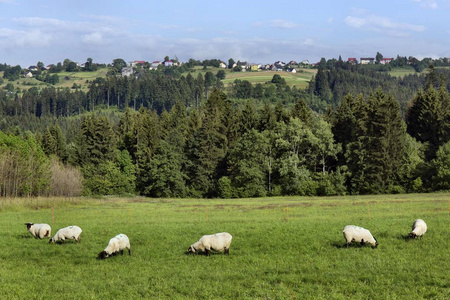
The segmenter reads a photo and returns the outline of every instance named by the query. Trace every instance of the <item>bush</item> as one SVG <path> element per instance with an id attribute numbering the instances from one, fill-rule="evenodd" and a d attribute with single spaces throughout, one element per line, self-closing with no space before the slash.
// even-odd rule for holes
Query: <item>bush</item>
<path id="1" fill-rule="evenodd" d="M 48 196 L 69 196 L 71 197 L 80 196 L 82 192 L 82 184 L 83 178 L 81 172 L 77 168 L 70 166 L 62 164 L 57 157 L 52 157 L 50 165 L 50 170 L 52 174 L 50 186 Z"/>
<path id="2" fill-rule="evenodd" d="M 233 194 L 232 191 L 231 180 L 226 176 L 222 176 L 218 181 L 219 197 L 222 198 L 232 198 Z"/>

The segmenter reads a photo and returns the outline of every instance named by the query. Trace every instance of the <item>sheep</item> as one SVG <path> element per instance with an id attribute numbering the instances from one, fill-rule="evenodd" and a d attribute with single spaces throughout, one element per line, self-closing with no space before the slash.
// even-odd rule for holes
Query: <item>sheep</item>
<path id="1" fill-rule="evenodd" d="M 425 222 L 421 219 L 416 219 L 418 220 L 415 220 L 412 226 L 412 230 L 410 234 L 409 232 L 409 237 L 411 238 L 415 238 L 419 237 L 422 238 L 424 234 L 425 234 L 427 230 L 427 226 Z"/>
<path id="2" fill-rule="evenodd" d="M 124 249 L 127 248 L 128 250 L 129 255 L 131 255 L 131 251 L 129 239 L 126 234 L 118 234 L 118 235 L 110 239 L 110 240 L 107 246 L 103 251 L 99 253 L 97 258 L 100 259 L 104 259 L 108 257 L 117 254 L 119 251 L 122 255 Z"/>
<path id="3" fill-rule="evenodd" d="M 378 245 L 377 241 L 367 229 L 353 225 L 348 225 L 344 227 L 343 231 L 344 239 L 345 237 L 347 248 L 353 241 L 356 242 L 360 242 L 361 245 L 365 245 L 365 243 L 370 243 L 372 246 L 372 248 L 376 248 Z"/>
<path id="4" fill-rule="evenodd" d="M 80 242 L 81 238 L 80 236 L 82 232 L 81 228 L 77 226 L 69 226 L 58 230 L 54 237 L 49 240 L 49 243 L 55 243 L 60 240 L 62 240 L 64 244 L 66 239 L 74 239 L 76 243 Z"/>
<path id="5" fill-rule="evenodd" d="M 189 247 L 188 252 L 194 253 L 198 251 L 206 252 L 204 253 L 209 256 L 211 250 L 218 251 L 224 251 L 225 254 L 229 254 L 229 248 L 231 243 L 232 237 L 229 233 L 225 232 L 221 232 L 223 233 L 218 233 L 210 235 L 205 235 L 201 237 L 198 241 Z"/>
<path id="6" fill-rule="evenodd" d="M 33 235 L 33 237 L 42 239 L 42 238 L 51 236 L 51 229 L 50 225 L 46 224 L 37 224 L 28 222 L 24 224 L 27 226 L 27 230 Z"/>

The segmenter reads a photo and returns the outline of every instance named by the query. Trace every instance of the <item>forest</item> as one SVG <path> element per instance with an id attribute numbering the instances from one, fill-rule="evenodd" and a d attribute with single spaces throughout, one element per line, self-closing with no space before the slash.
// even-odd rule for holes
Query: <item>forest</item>
<path id="1" fill-rule="evenodd" d="M 230 86 L 224 86 L 219 75 L 209 71 L 194 76 L 169 69 L 143 72 L 138 76 L 119 76 L 114 74 L 91 81 L 87 92 L 77 88 L 32 87 L 19 93 L 0 88 L 0 196 L 79 195 L 140 195 L 152 197 L 214 197 L 229 198 L 289 195 L 333 195 L 424 192 L 450 189 L 450 126 L 449 69 L 430 66 L 426 73 L 396 77 L 390 76 L 382 66 L 353 66 L 340 60 L 322 61 L 306 90 L 288 86 L 281 76 L 275 75 L 270 82 L 254 84 L 244 80 L 236 80 Z"/>

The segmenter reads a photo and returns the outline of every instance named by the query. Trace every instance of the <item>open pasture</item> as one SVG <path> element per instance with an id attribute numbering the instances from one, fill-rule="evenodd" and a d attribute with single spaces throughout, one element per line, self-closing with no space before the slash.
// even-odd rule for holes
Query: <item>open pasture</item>
<path id="1" fill-rule="evenodd" d="M 332 197 L 293 197 L 246 199 L 150 199 L 146 198 L 64 199 L 0 199 L 1 250 L 0 255 L 0 299 L 140 299 L 199 299 L 418 299 L 427 298 L 450 299 L 449 251 L 450 241 L 449 193 Z M 49 244 L 47 240 L 34 239 L 26 230 L 25 222 L 44 222 L 52 226 L 52 236 L 59 228 L 76 224 L 82 228 L 81 243 Z M 215 253 L 210 256 L 186 254 L 188 247 L 203 235 L 225 231 L 233 235 L 229 256 Z M 377 249 L 356 245 L 346 248 L 341 229 L 348 223 L 368 228 L 380 243 Z M 109 240 L 119 233 L 126 233 L 130 239 L 132 256 L 120 255 L 104 260 L 96 260 L 96 255 L 105 248 Z M 422 218 L 428 223 L 428 231 L 422 240 L 409 240 L 405 238 L 416 218 Z M 52 224 L 52 210 L 53 206 L 54 220 Z"/>
<path id="2" fill-rule="evenodd" d="M 303 72 L 294 73 L 284 72 L 269 71 L 249 72 L 235 72 L 227 73 L 226 77 L 223 81 L 225 86 L 232 84 L 236 79 L 242 80 L 246 80 L 253 84 L 270 82 L 275 74 L 279 75 L 286 80 L 287 85 L 292 87 L 293 86 L 303 89 L 307 87 L 309 82 L 318 70 L 314 69 L 303 69 Z"/>

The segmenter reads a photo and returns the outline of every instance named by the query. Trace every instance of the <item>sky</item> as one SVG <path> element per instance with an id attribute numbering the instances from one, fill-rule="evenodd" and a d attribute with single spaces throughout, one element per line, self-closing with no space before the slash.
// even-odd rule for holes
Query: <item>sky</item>
<path id="1" fill-rule="evenodd" d="M 163 60 L 166 55 L 180 61 L 214 59 L 220 59 L 226 62 L 231 58 L 252 63 L 272 63 L 276 61 L 307 60 L 312 63 L 324 58 L 374 57 L 378 51 L 385 57 L 412 56 L 421 59 L 425 57 L 450 57 L 450 0 L 431 0 L 363 1 L 317 0 L 313 1 L 285 0 L 270 1 L 252 0 L 171 0 L 132 0 L 122 1 L 116 0 L 0 0 L 0 63 L 25 67 L 42 62 L 46 65 L 63 61 L 67 58 L 76 62 L 83 63 L 89 58 L 98 63 L 110 63 L 118 57 L 126 61 L 143 60 L 148 61 Z"/>

